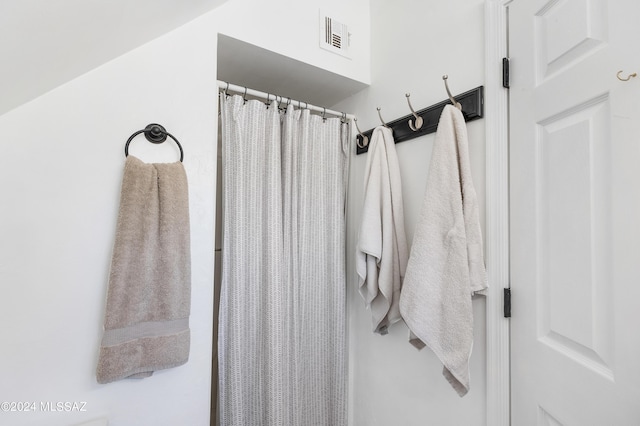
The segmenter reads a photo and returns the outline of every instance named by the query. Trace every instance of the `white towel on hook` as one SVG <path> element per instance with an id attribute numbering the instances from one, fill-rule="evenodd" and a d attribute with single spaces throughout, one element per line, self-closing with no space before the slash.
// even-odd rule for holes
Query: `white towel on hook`
<path id="1" fill-rule="evenodd" d="M 424 199 L 414 237 L 400 301 L 400 309 L 404 320 L 411 332 L 410 342 L 420 349 L 426 345 L 436 354 L 444 365 L 443 374 L 461 397 L 469 391 L 469 363 L 473 342 L 473 328 L 472 295 L 485 293 L 487 286 L 487 278 L 483 257 L 483 241 L 480 228 L 477 198 L 472 181 L 469 161 L 466 124 L 462 112 L 448 104 L 441 115 L 434 144 Z"/>
<path id="2" fill-rule="evenodd" d="M 374 129 L 369 146 L 364 178 L 364 199 L 360 231 L 356 257 L 356 267 L 359 278 L 359 290 L 367 306 L 371 309 L 374 333 L 387 334 L 390 325 L 400 320 L 399 302 L 400 292 L 408 258 L 408 251 L 405 232 L 401 180 L 397 156 L 392 131 L 386 127 L 380 126 Z"/>

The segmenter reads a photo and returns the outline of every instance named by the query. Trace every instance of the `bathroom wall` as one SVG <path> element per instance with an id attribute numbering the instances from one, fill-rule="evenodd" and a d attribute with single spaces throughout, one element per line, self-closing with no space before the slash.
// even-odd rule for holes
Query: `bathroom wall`
<path id="1" fill-rule="evenodd" d="M 407 342 L 408 331 L 403 323 L 395 324 L 386 336 L 374 335 L 371 330 L 371 316 L 357 290 L 354 256 L 363 196 L 363 173 L 367 155 L 353 155 L 351 161 L 348 224 L 348 286 L 350 353 L 350 424 L 354 426 L 399 425 L 407 426 L 438 425 L 482 426 L 486 424 L 485 361 L 485 301 L 482 297 L 473 301 L 475 327 L 473 354 L 471 360 L 471 390 L 463 399 L 458 396 L 441 374 L 442 365 L 427 347 L 420 352 Z M 371 0 L 372 85 L 368 88 L 333 107 L 355 114 L 362 132 L 379 124 L 376 107 L 380 106 L 383 119 L 390 121 L 409 113 L 404 93 L 410 92 L 413 106 L 417 110 L 447 99 L 441 76 L 448 73 L 451 90 L 455 95 L 484 84 L 484 69 L 483 0 L 457 0 L 450 2 L 407 0 L 393 1 Z M 411 243 L 423 197 L 434 134 L 396 144 L 401 170 L 407 234 Z M 484 166 L 484 120 L 477 120 L 468 124 L 471 163 L 474 182 L 481 205 L 481 220 L 484 224 L 485 171 Z"/>
<path id="2" fill-rule="evenodd" d="M 214 11 L 0 116 L 0 132 L 2 136 L 0 226 L 0 318 L 4 326 L 0 330 L 0 401 L 47 402 L 87 402 L 83 412 L 0 412 L 0 424 L 62 426 L 107 416 L 113 426 L 208 424 L 213 310 L 213 247 L 216 134 L 216 35 L 220 33 L 372 86 L 333 108 L 356 114 L 363 130 L 377 125 L 376 105 L 388 121 L 407 113 L 404 92 L 411 92 L 414 107 L 421 108 L 446 98 L 440 75 L 448 73 L 454 94 L 483 84 L 483 55 L 482 0 L 456 0 L 452 2 L 361 0 L 348 1 L 231 0 Z M 185 165 L 190 183 L 193 271 L 191 360 L 184 366 L 160 372 L 148 379 L 97 385 L 94 374 L 104 312 L 104 302 L 123 163 L 123 146 L 129 134 L 151 122 L 160 122 L 179 139 L 185 150 Z M 396 425 L 484 425 L 484 300 L 474 300 L 475 343 L 472 361 L 472 391 L 461 400 L 441 376 L 441 365 L 427 349 L 419 352 L 406 342 L 407 329 L 399 323 L 384 337 L 371 334 L 370 318 L 358 294 L 353 262 L 366 155 L 352 158 L 348 241 L 349 252 L 350 414 L 352 426 Z M 408 233 L 411 238 L 422 199 L 433 135 L 398 144 L 403 180 Z M 356 30 L 352 60 L 317 49 L 318 8 L 332 11 Z M 472 169 L 480 201 L 484 202 L 484 122 L 480 120 L 469 124 Z M 177 154 L 172 144 L 154 146 L 137 137 L 129 151 L 147 161 L 173 161 Z"/>
<path id="3" fill-rule="evenodd" d="M 267 1 L 245 0 L 232 0 L 222 5 L 217 10 L 219 32 L 253 45 L 302 62 L 312 65 L 348 78 L 367 83 L 370 81 L 370 43 L 369 0 L 316 0 L 310 1 L 288 0 Z M 348 24 L 351 35 L 350 59 L 345 58 L 337 54 L 319 48 L 320 9 L 342 23 Z"/>
<path id="4" fill-rule="evenodd" d="M 203 46 L 215 46 L 216 36 L 200 21 L 183 27 L 110 62 L 0 117 L 0 133 L 3 137 L 0 161 L 0 180 L 2 187 L 2 220 L 0 224 L 0 281 L 3 289 L 0 304 L 2 352 L 0 366 L 0 401 L 35 402 L 36 412 L 0 412 L 0 425 L 72 425 L 92 418 L 107 417 L 112 425 L 146 425 L 208 424 L 212 317 L 214 155 L 215 151 L 216 115 L 215 56 L 207 53 Z M 103 323 L 106 289 L 124 159 L 124 143 L 133 132 L 153 122 L 162 123 L 181 143 L 185 151 L 185 163 L 190 187 L 192 266 L 191 356 L 184 366 L 156 373 L 152 378 L 98 385 L 94 376 Z M 176 161 L 179 155 L 172 141 L 155 147 L 142 137 L 131 142 L 130 153 L 148 161 Z M 85 402 L 84 411 L 44 412 L 40 407 L 41 402 Z"/>
<path id="5" fill-rule="evenodd" d="M 3 62 L 0 71 L 0 115 L 90 70 L 170 31 L 217 7 L 227 0 L 190 0 L 187 7 L 176 1 L 137 0 L 133 2 L 126 0 L 93 1 L 77 0 L 2 0 L 0 5 L 0 56 Z"/>
<path id="6" fill-rule="evenodd" d="M 226 5 L 117 58 L 0 116 L 1 147 L 0 164 L 1 201 L 0 206 L 0 319 L 3 325 L 0 329 L 0 402 L 9 401 L 35 403 L 36 412 L 0 412 L 0 424 L 16 426 L 33 425 L 66 426 L 105 416 L 113 426 L 166 425 L 209 425 L 213 312 L 214 243 L 217 123 L 216 51 L 218 32 L 267 48 L 349 78 L 369 78 L 368 0 L 354 0 L 342 9 L 366 37 L 351 61 L 317 49 L 317 8 L 336 8 L 339 2 L 273 0 L 267 9 L 260 0 L 230 0 Z M 186 365 L 154 374 L 152 378 L 98 385 L 94 377 L 104 313 L 104 304 L 124 160 L 123 147 L 130 134 L 152 122 L 161 123 L 182 142 L 190 188 L 192 264 L 191 358 Z M 176 161 L 178 154 L 172 142 L 156 146 L 139 137 L 131 143 L 130 152 L 148 162 Z M 77 402 L 85 411 L 42 412 L 40 403 Z M 296 40 L 279 43 L 284 35 Z"/>

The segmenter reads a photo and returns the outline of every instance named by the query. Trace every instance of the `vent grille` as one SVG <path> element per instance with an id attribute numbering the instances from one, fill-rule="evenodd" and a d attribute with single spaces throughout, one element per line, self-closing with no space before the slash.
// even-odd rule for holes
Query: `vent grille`
<path id="1" fill-rule="evenodd" d="M 327 43 L 338 49 L 342 48 L 342 42 L 343 36 L 346 32 L 346 26 L 338 22 L 334 22 L 333 18 L 325 17 L 326 35 L 325 39 Z"/>
<path id="2" fill-rule="evenodd" d="M 340 49 L 341 47 L 341 40 L 342 40 L 341 36 L 334 34 L 332 36 L 332 45 L 335 47 Z"/>
<path id="3" fill-rule="evenodd" d="M 348 52 L 350 34 L 349 34 L 347 25 L 343 24 L 328 16 L 321 13 L 321 31 L 320 44 L 322 48 L 344 56 L 349 57 Z"/>

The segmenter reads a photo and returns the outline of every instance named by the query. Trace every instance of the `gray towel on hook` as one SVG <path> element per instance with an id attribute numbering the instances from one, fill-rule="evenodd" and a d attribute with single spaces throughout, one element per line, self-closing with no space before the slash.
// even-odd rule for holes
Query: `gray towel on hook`
<path id="1" fill-rule="evenodd" d="M 119 211 L 109 280 L 104 328 L 96 374 L 98 383 L 107 383 L 125 378 L 142 378 L 150 376 L 154 371 L 182 365 L 188 361 L 190 342 L 189 322 L 191 281 L 190 254 L 190 237 L 187 177 L 182 163 L 147 164 L 132 156 L 127 156 L 123 178 Z"/>

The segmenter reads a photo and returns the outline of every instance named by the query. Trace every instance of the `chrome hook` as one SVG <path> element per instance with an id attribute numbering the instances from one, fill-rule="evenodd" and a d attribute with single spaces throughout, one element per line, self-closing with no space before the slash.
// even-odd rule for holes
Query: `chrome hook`
<path id="1" fill-rule="evenodd" d="M 377 107 L 377 110 L 379 118 L 383 126 L 388 128 L 387 124 L 386 124 L 381 115 L 381 108 L 379 107 Z"/>
<path id="2" fill-rule="evenodd" d="M 460 103 L 455 100 L 449 89 L 447 81 L 448 77 L 448 75 L 443 75 L 442 79 L 444 80 L 445 88 L 449 98 L 453 105 L 460 110 L 462 110 L 462 107 Z"/>
<path id="3" fill-rule="evenodd" d="M 323 106 L 323 111 L 322 116 L 323 122 L 326 122 L 326 115 L 325 117 L 326 112 L 326 108 L 324 107 Z"/>
<path id="4" fill-rule="evenodd" d="M 362 133 L 357 123 L 357 117 L 354 117 L 354 123 L 359 136 L 362 138 L 362 145 L 359 143 L 357 137 L 356 139 L 356 143 L 360 148 L 364 148 L 368 146 L 369 142 L 369 138 Z"/>
<path id="5" fill-rule="evenodd" d="M 635 73 L 635 72 L 631 74 L 625 78 L 621 78 L 620 75 L 623 71 L 624 70 L 620 70 L 616 75 L 619 80 L 622 81 L 628 81 L 632 78 L 637 77 L 637 73 Z"/>
<path id="6" fill-rule="evenodd" d="M 228 93 L 229 88 L 230 84 L 229 82 L 226 82 L 226 87 L 223 91 L 223 92 L 225 96 L 225 98 L 229 96 Z"/>
<path id="7" fill-rule="evenodd" d="M 410 99 L 410 93 L 406 93 L 405 95 L 407 100 L 408 105 L 411 111 L 411 112 L 415 119 L 415 125 L 414 127 L 413 120 L 409 119 L 408 124 L 412 131 L 416 131 L 420 129 L 421 128 L 423 124 L 423 120 L 414 110 L 411 104 Z"/>
<path id="8" fill-rule="evenodd" d="M 245 87 L 244 91 L 243 100 L 243 104 L 246 104 L 247 100 L 246 97 L 248 88 L 247 90 L 247 87 Z"/>

